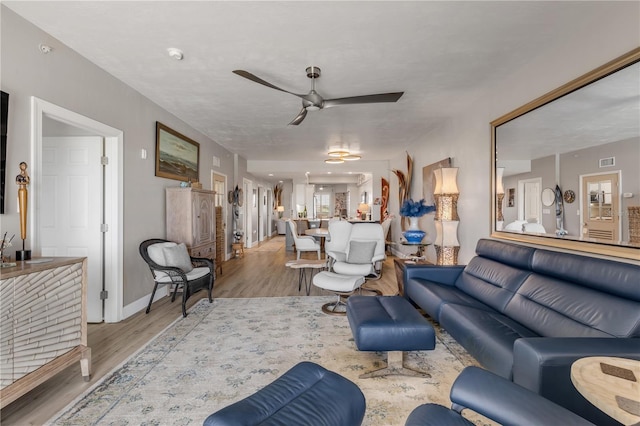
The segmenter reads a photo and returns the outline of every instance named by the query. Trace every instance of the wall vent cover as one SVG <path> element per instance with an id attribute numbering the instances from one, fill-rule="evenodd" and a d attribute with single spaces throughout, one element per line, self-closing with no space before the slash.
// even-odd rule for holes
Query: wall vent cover
<path id="1" fill-rule="evenodd" d="M 599 166 L 600 168 L 607 167 L 615 166 L 615 157 L 611 157 L 607 158 L 604 158 L 599 160 Z"/>

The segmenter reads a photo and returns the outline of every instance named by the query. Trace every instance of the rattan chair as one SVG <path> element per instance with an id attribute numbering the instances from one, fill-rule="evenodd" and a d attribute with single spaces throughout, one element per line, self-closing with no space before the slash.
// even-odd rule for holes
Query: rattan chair
<path id="1" fill-rule="evenodd" d="M 156 254 L 149 255 L 149 249 L 151 246 L 160 245 L 155 248 L 167 247 L 172 245 L 176 245 L 176 243 L 162 239 L 149 239 L 142 242 L 139 247 L 140 254 L 150 268 L 154 281 L 154 286 L 146 312 L 148 314 L 151 308 L 155 294 L 159 285 L 174 285 L 171 302 L 175 300 L 178 289 L 182 288 L 182 309 L 183 317 L 187 317 L 186 307 L 186 303 L 190 295 L 202 289 L 208 289 L 208 294 L 209 302 L 212 303 L 212 294 L 214 282 L 214 263 L 211 259 L 190 257 L 191 262 L 194 267 L 191 271 L 187 272 L 178 267 L 163 265 L 163 257 Z"/>

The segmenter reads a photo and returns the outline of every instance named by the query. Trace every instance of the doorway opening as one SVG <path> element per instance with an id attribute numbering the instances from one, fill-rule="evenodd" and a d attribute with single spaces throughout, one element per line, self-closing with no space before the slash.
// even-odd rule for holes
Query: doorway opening
<path id="1" fill-rule="evenodd" d="M 45 221 L 44 211 L 48 207 L 44 184 L 43 166 L 44 158 L 51 146 L 45 147 L 46 137 L 44 133 L 45 122 L 49 126 L 58 125 L 69 133 L 76 132 L 83 136 L 91 136 L 89 141 L 84 141 L 84 147 L 99 143 L 102 154 L 101 162 L 107 165 L 98 164 L 102 178 L 100 186 L 102 190 L 101 207 L 97 210 L 82 212 L 82 217 L 88 220 L 98 220 L 100 231 L 99 254 L 84 255 L 80 253 L 72 254 L 88 258 L 88 264 L 100 264 L 98 272 L 92 275 L 101 277 L 99 281 L 87 285 L 100 287 L 99 292 L 88 290 L 91 295 L 105 298 L 98 301 L 88 301 L 88 305 L 95 306 L 99 303 L 104 309 L 99 312 L 92 310 L 91 322 L 119 322 L 122 318 L 123 292 L 122 288 L 123 278 L 123 236 L 122 232 L 123 216 L 123 132 L 119 130 L 38 98 L 32 97 L 31 161 L 33 164 L 31 200 L 29 211 L 30 217 L 30 244 L 35 255 L 43 255 L 43 231 L 52 224 Z M 63 215 L 65 207 L 69 216 L 76 215 L 83 208 L 77 207 L 60 206 Z M 74 198 L 78 196 L 75 185 L 69 185 Z M 70 171 L 60 170 L 66 176 L 70 176 Z M 79 186 L 82 179 L 73 181 Z M 84 155 L 80 151 L 75 152 L 80 156 Z"/>

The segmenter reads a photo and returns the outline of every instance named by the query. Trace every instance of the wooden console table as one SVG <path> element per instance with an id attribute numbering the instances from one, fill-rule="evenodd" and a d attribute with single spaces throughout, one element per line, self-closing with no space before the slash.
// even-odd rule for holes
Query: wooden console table
<path id="1" fill-rule="evenodd" d="M 423 260 L 414 261 L 410 259 L 394 258 L 394 265 L 398 287 L 398 295 L 404 295 L 404 271 L 407 265 L 433 265 L 430 262 Z"/>
<path id="2" fill-rule="evenodd" d="M 0 274 L 0 408 L 7 405 L 75 362 L 80 361 L 82 375 L 87 382 L 90 378 L 91 351 L 87 344 L 86 295 L 87 272 L 85 258 L 54 257 L 17 262 L 15 267 L 1 268 Z"/>

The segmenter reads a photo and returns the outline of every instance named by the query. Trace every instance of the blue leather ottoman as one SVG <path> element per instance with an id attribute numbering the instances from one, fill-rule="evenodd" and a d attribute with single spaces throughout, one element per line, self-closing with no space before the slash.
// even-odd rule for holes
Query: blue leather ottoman
<path id="1" fill-rule="evenodd" d="M 313 426 L 356 426 L 362 423 L 366 407 L 365 398 L 357 385 L 345 378 L 314 363 L 308 362 L 301 362 L 289 370 L 282 376 L 252 395 L 212 414 L 204 422 L 204 426 L 276 426 L 306 425 Z"/>
<path id="2" fill-rule="evenodd" d="M 426 319 L 402 296 L 351 296 L 347 301 L 347 315 L 357 348 L 361 351 L 388 351 L 387 367 L 360 375 L 359 378 L 379 377 L 393 374 L 426 377 L 430 377 L 430 374 L 408 368 L 403 365 L 403 351 L 430 350 L 435 349 L 435 331 Z"/>

